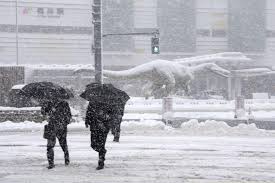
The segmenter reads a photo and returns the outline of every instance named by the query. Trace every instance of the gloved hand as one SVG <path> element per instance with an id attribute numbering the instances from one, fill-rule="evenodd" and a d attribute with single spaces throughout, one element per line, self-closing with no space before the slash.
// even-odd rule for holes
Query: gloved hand
<path id="1" fill-rule="evenodd" d="M 47 115 L 43 115 L 44 120 L 48 122 L 49 122 L 49 116 Z"/>
<path id="2" fill-rule="evenodd" d="M 85 123 L 86 128 L 89 128 L 89 124 L 87 123 Z"/>

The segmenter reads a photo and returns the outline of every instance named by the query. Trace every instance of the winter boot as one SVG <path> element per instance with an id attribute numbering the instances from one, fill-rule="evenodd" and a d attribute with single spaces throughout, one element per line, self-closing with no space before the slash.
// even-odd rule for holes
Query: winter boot
<path id="1" fill-rule="evenodd" d="M 54 162 L 54 153 L 53 148 L 48 148 L 47 151 L 47 157 L 49 166 L 46 168 L 51 169 L 55 167 Z"/>
<path id="2" fill-rule="evenodd" d="M 65 160 L 65 166 L 68 166 L 70 164 L 70 160 L 68 152 L 67 153 L 66 152 L 64 156 Z"/>
<path id="3" fill-rule="evenodd" d="M 113 142 L 119 142 L 119 137 L 117 136 L 115 136 L 113 140 Z"/>
<path id="4" fill-rule="evenodd" d="M 114 133 L 114 137 L 113 141 L 115 142 L 119 142 L 120 136 L 120 132 L 116 132 Z"/>
<path id="5" fill-rule="evenodd" d="M 48 164 L 49 164 L 47 168 L 49 169 L 53 169 L 55 167 L 53 158 L 48 158 Z"/>
<path id="6" fill-rule="evenodd" d="M 68 157 L 66 160 L 65 158 L 65 166 L 68 166 L 70 163 L 70 161 Z"/>
<path id="7" fill-rule="evenodd" d="M 46 168 L 51 169 L 52 169 L 56 166 L 53 164 L 48 164 L 50 165 Z"/>
<path id="8" fill-rule="evenodd" d="M 98 170 L 104 169 L 104 160 L 99 160 L 98 163 L 98 167 L 95 169 Z"/>
<path id="9" fill-rule="evenodd" d="M 104 165 L 105 157 L 106 152 L 100 152 L 99 155 L 98 167 L 95 169 L 98 170 L 104 169 Z"/>

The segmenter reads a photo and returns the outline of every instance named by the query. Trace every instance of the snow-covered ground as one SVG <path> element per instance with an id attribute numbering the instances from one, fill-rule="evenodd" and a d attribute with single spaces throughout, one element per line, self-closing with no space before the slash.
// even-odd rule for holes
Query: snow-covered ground
<path id="1" fill-rule="evenodd" d="M 275 132 L 256 129 L 255 125 L 242 125 L 233 128 L 228 126 L 223 122 L 209 121 L 202 123 L 192 120 L 184 124 L 178 129 L 171 128 L 158 121 L 150 120 L 145 120 L 138 122 L 123 122 L 122 127 L 121 143 L 113 143 L 111 134 L 108 138 L 106 168 L 100 171 L 95 170 L 97 163 L 97 154 L 89 146 L 89 130 L 85 129 L 83 122 L 70 124 L 68 137 L 71 156 L 71 164 L 68 168 L 64 166 L 62 153 L 59 146 L 55 148 L 56 169 L 48 171 L 45 167 L 47 166 L 45 141 L 42 137 L 43 124 L 28 122 L 14 124 L 10 122 L 0 123 L 0 183 L 51 183 L 55 182 L 80 183 L 97 182 L 95 183 L 122 182 L 170 183 L 195 182 L 211 183 L 254 182 L 267 182 L 274 183 L 275 177 Z"/>
<path id="2" fill-rule="evenodd" d="M 177 118 L 197 119 L 199 118 L 208 119 L 226 119 L 233 120 L 234 118 L 235 113 L 233 111 L 231 112 L 176 112 L 172 114 L 172 117 Z M 153 113 L 154 114 L 146 113 L 141 114 L 137 113 L 125 113 L 124 117 L 122 118 L 125 120 L 138 120 L 149 119 L 160 120 L 162 119 L 162 115 L 161 114 Z M 272 118 L 273 119 L 275 123 L 275 111 L 256 111 L 251 113 L 253 114 L 251 116 L 258 120 L 268 120 L 272 122 Z M 245 118 L 248 118 L 249 117 L 248 111 L 245 116 Z"/>

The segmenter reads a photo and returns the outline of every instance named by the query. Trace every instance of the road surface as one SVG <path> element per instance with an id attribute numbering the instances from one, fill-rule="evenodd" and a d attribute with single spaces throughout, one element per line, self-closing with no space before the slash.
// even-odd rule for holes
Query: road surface
<path id="1" fill-rule="evenodd" d="M 70 132 L 68 136 L 69 138 L 69 148 L 71 156 L 71 166 L 65 167 L 62 153 L 59 146 L 55 148 L 55 156 L 56 168 L 52 170 L 47 170 L 46 152 L 45 141 L 42 137 L 41 131 L 32 132 L 31 131 L 17 131 L 1 132 L 0 137 L 0 183 L 7 183 L 88 183 L 92 182 L 101 183 L 156 183 L 180 183 L 184 182 L 189 183 L 208 183 L 257 182 L 261 183 L 266 182 L 275 183 L 275 137 L 197 137 L 168 134 L 154 134 L 150 135 L 124 134 L 121 138 L 121 143 L 116 143 L 112 142 L 112 136 L 109 136 L 107 144 L 106 168 L 100 171 L 96 171 L 97 161 L 97 153 L 92 150 L 89 146 L 89 133 L 87 130 Z"/>

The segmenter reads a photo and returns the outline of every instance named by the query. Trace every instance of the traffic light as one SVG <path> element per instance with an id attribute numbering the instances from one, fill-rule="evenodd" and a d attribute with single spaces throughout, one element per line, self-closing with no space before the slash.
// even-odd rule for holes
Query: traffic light
<path id="1" fill-rule="evenodd" d="M 159 47 L 160 49 L 159 42 L 159 38 L 155 37 L 154 37 L 152 38 L 151 39 L 151 44 L 152 54 L 160 54 L 160 50 Z"/>

